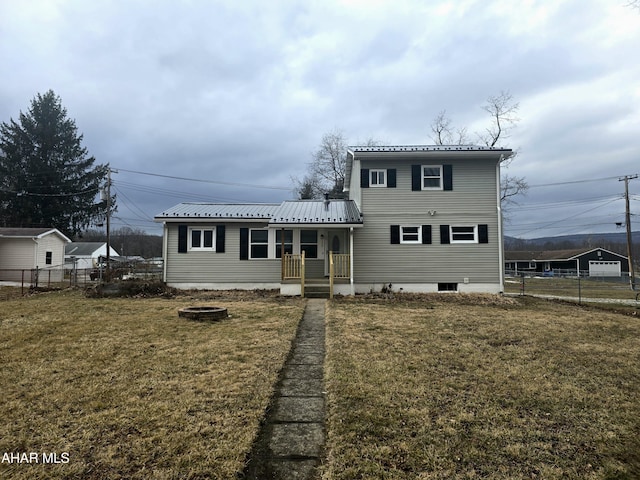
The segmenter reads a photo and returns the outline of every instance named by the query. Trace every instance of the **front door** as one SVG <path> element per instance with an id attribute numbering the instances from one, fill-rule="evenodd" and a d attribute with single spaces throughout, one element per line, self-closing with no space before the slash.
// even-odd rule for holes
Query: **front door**
<path id="1" fill-rule="evenodd" d="M 345 230 L 327 230 L 325 234 L 326 241 L 325 244 L 325 276 L 328 276 L 330 272 L 330 252 L 336 253 L 347 253 L 347 238 Z"/>

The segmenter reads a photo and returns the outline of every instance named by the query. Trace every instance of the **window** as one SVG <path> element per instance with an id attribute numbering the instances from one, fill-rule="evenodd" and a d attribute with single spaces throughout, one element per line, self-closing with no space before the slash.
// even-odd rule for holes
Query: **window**
<path id="1" fill-rule="evenodd" d="M 405 244 L 415 244 L 422 243 L 421 228 L 420 226 L 400 226 L 400 243 Z"/>
<path id="2" fill-rule="evenodd" d="M 370 170 L 370 187 L 387 187 L 387 179 L 386 170 L 382 169 L 377 170 Z"/>
<path id="3" fill-rule="evenodd" d="M 253 259 L 268 258 L 268 230 L 264 229 L 251 229 L 250 232 L 250 258 Z"/>
<path id="4" fill-rule="evenodd" d="M 45 261 L 46 265 L 52 265 L 52 257 L 53 253 L 50 251 L 46 251 L 45 256 Z"/>
<path id="5" fill-rule="evenodd" d="M 450 226 L 450 233 L 451 243 L 478 243 L 477 230 L 477 225 L 471 226 Z"/>
<path id="6" fill-rule="evenodd" d="M 441 282 L 443 283 L 438 283 L 438 292 L 456 292 L 458 288 L 458 287 L 457 283 Z"/>
<path id="7" fill-rule="evenodd" d="M 300 248 L 301 252 L 305 251 L 305 258 L 318 258 L 317 231 L 315 230 L 301 230 L 300 235 Z"/>
<path id="8" fill-rule="evenodd" d="M 275 253 L 276 258 L 282 258 L 282 247 L 283 237 L 282 235 L 284 231 L 284 253 L 289 254 L 293 254 L 293 230 L 276 230 Z"/>
<path id="9" fill-rule="evenodd" d="M 212 251 L 215 250 L 214 241 L 214 229 L 197 229 L 193 228 L 189 230 L 189 250 L 208 250 Z"/>
<path id="10" fill-rule="evenodd" d="M 430 190 L 434 189 L 441 190 L 442 188 L 442 166 L 422 166 L 422 190 Z"/>

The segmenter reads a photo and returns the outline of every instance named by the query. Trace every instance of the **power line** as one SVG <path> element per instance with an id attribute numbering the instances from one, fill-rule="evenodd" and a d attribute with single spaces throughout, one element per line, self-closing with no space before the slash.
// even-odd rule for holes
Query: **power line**
<path id="1" fill-rule="evenodd" d="M 283 187 L 253 184 L 249 184 L 234 182 L 227 182 L 203 179 L 199 179 L 166 175 L 153 173 L 130 170 L 119 168 L 118 170 L 120 171 L 137 174 L 177 180 L 190 181 L 196 182 L 231 186 L 247 188 L 257 188 L 278 190 L 291 191 L 292 187 Z"/>

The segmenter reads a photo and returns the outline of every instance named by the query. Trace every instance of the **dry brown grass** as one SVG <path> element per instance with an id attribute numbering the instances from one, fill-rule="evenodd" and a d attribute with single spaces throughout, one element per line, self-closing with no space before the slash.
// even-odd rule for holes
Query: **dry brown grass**
<path id="1" fill-rule="evenodd" d="M 322 473 L 325 479 L 468 479 L 476 478 L 507 479 L 640 479 L 640 324 L 636 318 L 539 300 L 466 295 L 400 296 L 393 299 L 344 299 L 333 301 L 328 309 L 326 384 L 328 392 L 327 459 Z"/>
<path id="2" fill-rule="evenodd" d="M 6 452 L 69 453 L 69 463 L 56 465 L 1 463 L 0 477 L 16 479 L 53 478 L 223 478 L 232 478 L 240 471 L 255 436 L 303 310 L 303 302 L 298 299 L 285 300 L 274 297 L 225 296 L 212 301 L 227 307 L 233 318 L 217 323 L 193 322 L 177 317 L 178 307 L 213 303 L 203 296 L 162 299 L 87 299 L 78 292 L 65 291 L 0 301 L 0 391 L 0 455 Z"/>

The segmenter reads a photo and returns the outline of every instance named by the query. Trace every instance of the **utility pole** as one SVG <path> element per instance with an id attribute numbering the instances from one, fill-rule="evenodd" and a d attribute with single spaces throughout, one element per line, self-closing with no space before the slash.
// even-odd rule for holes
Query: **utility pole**
<path id="1" fill-rule="evenodd" d="M 635 291 L 635 276 L 633 254 L 632 243 L 631 220 L 629 196 L 628 186 L 629 180 L 638 178 L 637 174 L 631 176 L 627 175 L 618 179 L 625 182 L 625 205 L 626 203 L 625 217 L 627 241 L 628 259 L 629 266 L 630 284 L 631 289 Z"/>
<path id="2" fill-rule="evenodd" d="M 113 173 L 117 173 L 117 171 L 111 169 L 108 165 L 108 173 L 106 189 L 107 190 L 106 207 L 106 259 L 105 276 L 107 281 L 111 281 L 110 274 L 110 250 L 111 246 L 110 231 L 111 205 L 111 182 L 112 184 L 111 175 Z"/>

